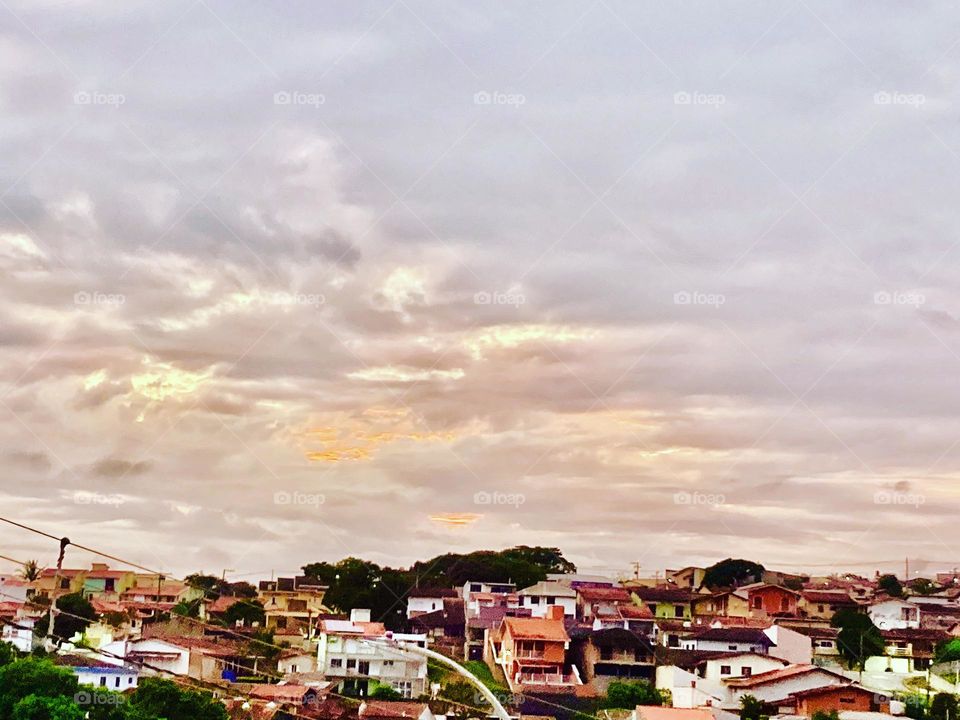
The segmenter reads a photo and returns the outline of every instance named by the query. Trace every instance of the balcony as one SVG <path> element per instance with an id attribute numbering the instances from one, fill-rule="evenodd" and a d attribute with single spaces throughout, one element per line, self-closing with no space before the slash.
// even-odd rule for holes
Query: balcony
<path id="1" fill-rule="evenodd" d="M 888 656 L 899 657 L 909 657 L 913 656 L 913 647 L 908 645 L 907 647 L 887 646 L 885 651 Z"/>
<path id="2" fill-rule="evenodd" d="M 518 659 L 529 659 L 540 660 L 545 657 L 545 652 L 542 650 L 518 650 L 515 656 Z"/>
<path id="3" fill-rule="evenodd" d="M 561 674 L 547 673 L 530 673 L 520 672 L 515 675 L 515 683 L 522 685 L 543 685 L 557 687 L 573 686 L 577 684 L 574 676 Z"/>

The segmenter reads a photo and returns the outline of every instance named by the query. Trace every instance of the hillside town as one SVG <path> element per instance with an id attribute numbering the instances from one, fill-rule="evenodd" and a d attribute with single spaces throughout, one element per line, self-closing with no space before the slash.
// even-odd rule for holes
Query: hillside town
<path id="1" fill-rule="evenodd" d="M 960 651 L 960 575 L 955 571 L 907 580 L 877 571 L 871 578 L 849 573 L 819 576 L 775 571 L 747 560 L 726 559 L 708 567 L 688 567 L 617 579 L 581 573 L 566 563 L 564 572 L 542 572 L 535 582 L 519 586 L 514 578 L 485 576 L 453 585 L 415 584 L 394 599 L 389 623 L 365 606 L 341 607 L 346 580 L 336 573 L 331 584 L 318 575 L 280 577 L 251 584 L 200 574 L 178 580 L 95 562 L 86 567 L 40 568 L 32 563 L 0 577 L 2 640 L 11 648 L 6 669 L 39 656 L 76 678 L 77 687 L 119 698 L 135 696 L 142 684 L 162 679 L 204 692 L 229 718 L 384 718 L 501 717 L 570 720 L 579 715 L 611 720 L 756 720 L 760 718 L 882 720 L 892 715 L 949 720 L 955 711 Z M 331 567 L 346 572 L 351 558 Z M 375 583 L 365 590 L 389 593 Z"/>

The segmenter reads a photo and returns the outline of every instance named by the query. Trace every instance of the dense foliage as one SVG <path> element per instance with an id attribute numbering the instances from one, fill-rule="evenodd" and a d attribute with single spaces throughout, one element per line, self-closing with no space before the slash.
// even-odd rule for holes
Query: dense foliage
<path id="1" fill-rule="evenodd" d="M 842 609 L 835 613 L 831 621 L 832 626 L 839 629 L 837 641 L 838 649 L 841 655 L 848 663 L 850 667 L 862 667 L 868 657 L 884 654 L 885 643 L 881 634 L 868 615 L 851 609 Z"/>
<path id="2" fill-rule="evenodd" d="M 664 699 L 660 692 L 649 682 L 641 680 L 635 681 L 614 681 L 609 684 L 606 696 L 601 702 L 601 706 L 606 709 L 634 709 L 639 705 L 663 705 Z"/>
<path id="3" fill-rule="evenodd" d="M 58 612 L 55 616 L 53 634 L 56 638 L 68 640 L 76 634 L 83 633 L 88 625 L 95 619 L 97 615 L 91 603 L 79 593 L 72 593 L 56 598 L 56 608 Z M 49 623 L 49 614 L 44 614 L 37 622 L 35 626 L 35 633 L 39 636 L 46 636 Z"/>
<path id="4" fill-rule="evenodd" d="M 880 577 L 877 582 L 878 589 L 882 590 L 892 597 L 901 597 L 903 594 L 903 588 L 900 582 L 895 575 L 889 574 L 885 574 Z"/>
<path id="5" fill-rule="evenodd" d="M 77 678 L 69 669 L 57 666 L 48 659 L 33 657 L 9 660 L 9 651 L 0 653 L 0 720 L 134 720 L 227 720 L 226 709 L 210 693 L 180 686 L 170 681 L 157 678 L 142 678 L 137 689 L 127 696 L 99 688 L 79 685 Z"/>
<path id="6" fill-rule="evenodd" d="M 727 558 L 713 565 L 706 569 L 702 585 L 711 589 L 725 589 L 760 581 L 765 569 L 762 565 L 748 560 Z"/>
<path id="7" fill-rule="evenodd" d="M 759 720 L 764 714 L 764 703 L 753 695 L 747 694 L 741 697 L 740 704 L 741 709 L 740 716 L 741 720 Z"/>
<path id="8" fill-rule="evenodd" d="M 411 587 L 452 587 L 469 581 L 514 582 L 519 587 L 526 587 L 546 578 L 548 573 L 575 572 L 576 568 L 557 548 L 520 546 L 502 551 L 479 551 L 466 554 L 447 554 L 413 564 L 409 569 L 395 569 L 352 557 L 346 558 L 336 563 L 318 562 L 303 566 L 304 575 L 316 578 L 329 587 L 324 602 L 333 609 L 345 612 L 355 608 L 369 608 L 374 618 L 380 619 L 393 629 L 401 627 L 404 621 L 405 597 Z"/>
<path id="9" fill-rule="evenodd" d="M 936 694 L 930 704 L 929 713 L 931 720 L 957 720 L 959 708 L 956 695 L 941 692 Z"/>

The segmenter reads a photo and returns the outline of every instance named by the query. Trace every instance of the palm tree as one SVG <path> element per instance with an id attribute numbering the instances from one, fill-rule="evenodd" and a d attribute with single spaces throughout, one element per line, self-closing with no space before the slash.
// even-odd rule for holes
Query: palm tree
<path id="1" fill-rule="evenodd" d="M 20 577 L 26 581 L 32 582 L 36 580 L 40 577 L 42 570 L 39 566 L 36 560 L 28 560 L 23 564 L 23 568 L 20 572 Z"/>

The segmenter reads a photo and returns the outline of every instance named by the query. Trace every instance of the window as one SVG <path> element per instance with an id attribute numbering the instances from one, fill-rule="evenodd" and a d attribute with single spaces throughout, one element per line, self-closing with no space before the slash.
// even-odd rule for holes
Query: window
<path id="1" fill-rule="evenodd" d="M 762 598 L 759 596 L 755 596 L 753 600 L 753 607 L 756 609 L 762 609 Z"/>
<path id="2" fill-rule="evenodd" d="M 841 696 L 839 700 L 841 704 L 856 704 L 856 698 L 849 696 Z"/>
<path id="3" fill-rule="evenodd" d="M 651 614 L 656 615 L 656 612 L 657 608 L 656 604 L 650 604 L 647 606 L 651 613 Z"/>
<path id="4" fill-rule="evenodd" d="M 395 664 L 393 660 L 384 660 L 382 663 L 383 667 L 391 667 Z"/>
<path id="5" fill-rule="evenodd" d="M 481 584 L 476 583 L 472 583 L 470 586 L 470 592 L 481 592 L 482 588 Z"/>
<path id="6" fill-rule="evenodd" d="M 289 672 L 293 673 L 297 673 L 298 671 L 298 665 L 296 664 L 291 664 L 290 667 Z"/>
<path id="7" fill-rule="evenodd" d="M 728 650 L 734 651 L 737 650 L 737 646 L 732 644 L 733 645 L 728 645 Z"/>
<path id="8" fill-rule="evenodd" d="M 683 617 L 684 615 L 684 606 L 682 605 L 677 605 L 674 607 L 674 611 L 675 617 Z"/>
<path id="9" fill-rule="evenodd" d="M 546 604 L 548 605 L 552 605 L 556 604 L 556 598 L 554 597 L 549 597 L 549 595 L 546 599 Z"/>
<path id="10" fill-rule="evenodd" d="M 823 604 L 818 604 L 817 607 L 817 611 L 822 613 L 825 609 Z"/>
<path id="11" fill-rule="evenodd" d="M 540 600 L 540 596 L 530 596 L 529 599 L 531 605 L 538 605 Z"/>
<path id="12" fill-rule="evenodd" d="M 370 665 L 369 661 L 359 661 L 358 666 L 358 672 L 363 675 L 368 675 L 370 672 Z"/>
<path id="13" fill-rule="evenodd" d="M 781 599 L 780 608 L 781 606 L 781 611 L 785 612 L 789 610 L 789 599 L 785 597 Z"/>
<path id="14" fill-rule="evenodd" d="M 749 666 L 745 666 L 741 667 L 741 676 L 744 677 L 748 677 L 752 675 L 752 668 Z"/>
<path id="15" fill-rule="evenodd" d="M 60 582 L 60 588 L 63 589 L 70 589 L 70 582 L 69 578 L 63 578 Z"/>
<path id="16" fill-rule="evenodd" d="M 99 678 L 99 685 L 102 687 L 106 686 L 106 678 L 107 677 L 103 676 Z"/>
<path id="17" fill-rule="evenodd" d="M 119 688 L 121 679 L 118 675 L 115 679 L 115 687 Z"/>
<path id="18" fill-rule="evenodd" d="M 357 663 L 356 659 L 348 659 L 346 663 L 347 670 L 348 669 L 355 669 L 357 664 Z"/>
<path id="19" fill-rule="evenodd" d="M 723 675 L 729 675 L 732 673 L 732 669 L 730 665 L 721 665 L 720 668 L 720 674 Z"/>
<path id="20" fill-rule="evenodd" d="M 330 663 L 331 668 L 341 668 L 343 665 L 343 660 L 340 658 L 331 658 Z"/>

